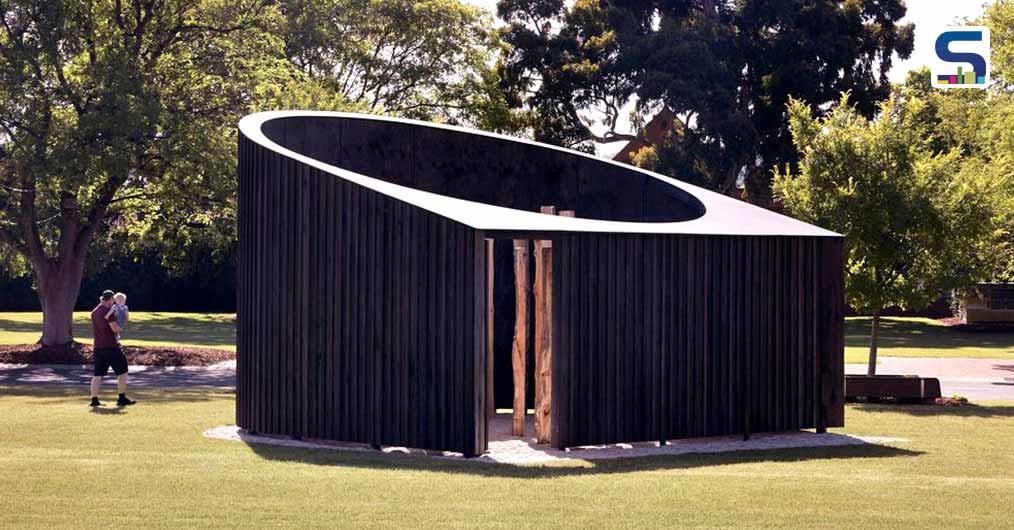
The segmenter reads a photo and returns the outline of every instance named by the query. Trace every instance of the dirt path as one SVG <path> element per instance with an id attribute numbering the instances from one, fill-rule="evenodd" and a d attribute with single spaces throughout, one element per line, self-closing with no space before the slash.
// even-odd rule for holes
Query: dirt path
<path id="1" fill-rule="evenodd" d="M 235 361 L 227 361 L 205 367 L 173 367 L 129 366 L 129 385 L 134 386 L 147 386 L 172 388 L 198 386 L 222 388 L 235 388 Z M 29 385 L 89 385 L 92 365 L 24 364 L 0 364 L 0 385 L 22 384 Z M 115 385 L 115 379 L 111 373 L 104 381 L 105 385 Z"/>

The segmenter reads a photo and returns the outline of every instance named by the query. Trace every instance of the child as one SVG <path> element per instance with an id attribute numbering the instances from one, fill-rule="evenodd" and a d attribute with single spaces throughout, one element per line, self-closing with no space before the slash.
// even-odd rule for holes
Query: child
<path id="1" fill-rule="evenodd" d="M 115 314 L 116 321 L 121 330 L 124 329 L 129 317 L 129 309 L 126 303 L 126 295 L 121 292 L 117 292 L 114 296 L 114 302 L 106 316 L 107 320 L 110 314 Z"/>

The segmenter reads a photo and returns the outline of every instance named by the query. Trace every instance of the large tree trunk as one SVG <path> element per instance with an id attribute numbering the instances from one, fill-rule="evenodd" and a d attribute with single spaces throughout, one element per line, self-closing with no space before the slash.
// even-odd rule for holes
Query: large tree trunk
<path id="1" fill-rule="evenodd" d="M 72 321 L 73 311 L 80 289 L 83 272 L 83 259 L 70 259 L 68 260 L 51 260 L 45 263 L 37 264 L 35 268 L 38 293 L 43 312 L 43 331 L 40 343 L 47 346 L 64 345 L 73 342 Z"/>
<path id="2" fill-rule="evenodd" d="M 876 374 L 878 340 L 880 320 L 880 315 L 881 309 L 879 308 L 874 311 L 872 322 L 869 348 L 868 371 L 868 375 L 872 376 Z"/>

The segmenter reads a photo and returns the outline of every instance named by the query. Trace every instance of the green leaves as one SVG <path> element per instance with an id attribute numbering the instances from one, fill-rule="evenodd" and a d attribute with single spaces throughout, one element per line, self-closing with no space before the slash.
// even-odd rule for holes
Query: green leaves
<path id="1" fill-rule="evenodd" d="M 143 240 L 155 226 L 162 232 L 180 229 L 209 212 L 223 212 L 221 206 L 234 192 L 234 123 L 247 111 L 258 86 L 279 71 L 290 70 L 275 30 L 282 26 L 280 13 L 267 2 L 250 0 L 84 1 L 33 2 L 21 0 L 0 4 L 5 24 L 0 29 L 0 170 L 0 202 L 10 207 L 0 212 L 0 226 L 7 227 L 9 238 L 37 264 L 51 257 L 55 263 L 79 262 L 95 236 Z"/>
<path id="2" fill-rule="evenodd" d="M 631 139 L 617 124 L 621 108 L 634 101 L 638 115 L 654 115 L 661 107 L 674 111 L 684 126 L 659 147 L 653 169 L 730 193 L 741 177 L 754 200 L 767 203 L 771 168 L 796 161 L 784 105 L 793 97 L 806 102 L 814 112 L 829 107 L 844 92 L 850 92 L 861 116 L 871 117 L 890 89 L 886 75 L 895 54 L 907 58 L 912 48 L 912 26 L 897 24 L 906 11 L 902 2 L 810 1 L 667 2 L 587 0 L 572 3 L 543 0 L 500 1 L 500 15 L 507 23 L 503 38 L 512 45 L 502 76 L 517 105 L 536 111 L 537 120 L 533 128 L 537 139 L 571 147 Z"/>
<path id="3" fill-rule="evenodd" d="M 991 38 L 991 75 L 995 82 L 1001 83 L 1008 88 L 1014 86 L 1014 4 L 1009 0 L 999 0 L 991 5 L 986 9 L 985 24 L 990 28 Z"/>
<path id="4" fill-rule="evenodd" d="M 487 74 L 493 66 L 493 55 L 499 45 L 492 31 L 489 17 L 476 8 L 456 0 L 284 0 L 280 5 L 287 19 L 286 52 L 300 71 L 320 86 L 342 95 L 347 103 L 365 110 L 415 118 L 455 122 L 469 122 L 489 104 L 497 104 L 489 98 Z"/>
<path id="5" fill-rule="evenodd" d="M 927 116 L 927 108 L 937 103 L 908 94 L 894 96 L 882 104 L 875 120 L 862 117 L 845 96 L 825 117 L 814 117 L 806 105 L 793 100 L 788 107 L 792 137 L 801 158 L 796 171 L 789 167 L 775 171 L 774 190 L 791 215 L 845 234 L 847 259 L 846 292 L 849 303 L 860 310 L 875 310 L 894 305 L 909 308 L 921 307 L 946 290 L 963 287 L 990 277 L 992 260 L 985 251 L 997 242 L 998 215 L 1009 195 L 985 169 L 986 162 L 968 155 L 960 142 L 949 144 L 944 151 L 933 151 L 925 139 L 933 134 L 927 124 L 937 123 L 936 116 Z"/>
<path id="6" fill-rule="evenodd" d="M 500 46 L 487 15 L 457 0 L 288 0 L 62 0 L 47 2 L 17 0 L 0 2 L 0 191 L 0 244 L 25 256 L 38 268 L 45 263 L 79 263 L 94 240 L 100 249 L 91 264 L 99 267 L 113 253 L 131 253 L 143 247 L 173 250 L 161 253 L 167 262 L 186 264 L 189 248 L 231 250 L 235 237 L 236 123 L 247 112 L 288 108 L 382 112 L 427 119 L 478 124 L 488 129 L 512 132 L 524 126 L 524 115 L 509 109 L 493 65 Z"/>

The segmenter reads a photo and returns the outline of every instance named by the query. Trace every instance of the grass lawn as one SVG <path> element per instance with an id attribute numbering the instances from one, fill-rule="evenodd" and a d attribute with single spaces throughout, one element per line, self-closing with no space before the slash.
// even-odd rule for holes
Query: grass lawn
<path id="1" fill-rule="evenodd" d="M 514 528 L 729 527 L 752 528 L 1010 528 L 1010 502 L 1014 495 L 1014 403 L 958 408 L 872 405 L 847 408 L 847 432 L 907 438 L 894 447 L 876 446 L 764 451 L 734 454 L 631 459 L 566 466 L 514 468 L 471 462 L 448 462 L 413 456 L 358 454 L 247 445 L 203 438 L 203 429 L 235 421 L 232 394 L 198 389 L 137 392 L 141 403 L 120 413 L 90 413 L 80 388 L 2 387 L 0 395 L 0 528 L 260 528 L 407 527 Z"/>
<path id="2" fill-rule="evenodd" d="M 162 312 L 131 312 L 129 321 L 123 335 L 123 344 L 135 346 L 184 346 L 217 348 L 235 351 L 235 314 L 174 313 Z M 0 312 L 0 344 L 33 344 L 41 337 L 42 314 L 30 312 Z M 89 312 L 74 312 L 73 331 L 75 340 L 91 344 L 92 337 Z"/>
<path id="3" fill-rule="evenodd" d="M 878 351 L 878 356 L 919 357 L 946 357 L 1014 359 L 1014 331 L 969 331 L 943 325 L 934 319 L 909 317 L 882 317 Z M 845 333 L 846 351 L 846 363 L 866 363 L 868 359 L 869 338 L 871 317 L 851 317 L 846 319 Z"/>

